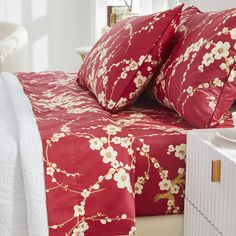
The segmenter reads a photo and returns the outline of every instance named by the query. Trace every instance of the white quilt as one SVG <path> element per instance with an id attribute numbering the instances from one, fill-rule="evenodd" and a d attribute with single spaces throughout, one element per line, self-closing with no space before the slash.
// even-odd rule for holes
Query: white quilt
<path id="1" fill-rule="evenodd" d="M 41 140 L 40 136 L 30 103 L 17 79 L 14 75 L 7 73 L 0 74 L 0 236 L 48 236 L 45 191 Z"/>

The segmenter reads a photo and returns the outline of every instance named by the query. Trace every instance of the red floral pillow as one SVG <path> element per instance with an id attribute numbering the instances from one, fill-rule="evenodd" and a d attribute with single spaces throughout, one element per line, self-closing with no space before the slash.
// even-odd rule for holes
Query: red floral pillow
<path id="1" fill-rule="evenodd" d="M 203 13 L 194 7 L 190 7 L 183 12 L 176 37 L 176 45 L 170 56 L 162 68 L 159 75 L 153 80 L 152 89 L 152 93 L 157 100 L 168 107 L 175 109 L 178 113 L 190 123 L 196 127 L 203 128 L 217 126 L 223 119 L 224 114 L 226 113 L 236 98 L 236 9 L 229 10 L 216 13 Z"/>
<path id="2" fill-rule="evenodd" d="M 169 45 L 172 40 L 179 21 L 182 5 L 171 10 L 146 16 L 130 18 L 117 24 L 97 42 L 87 57 L 79 70 L 77 82 L 81 85 L 89 89 L 97 98 L 102 107 L 111 112 L 114 112 L 123 108 L 133 102 L 145 88 L 155 72 L 158 66 L 166 56 Z"/>

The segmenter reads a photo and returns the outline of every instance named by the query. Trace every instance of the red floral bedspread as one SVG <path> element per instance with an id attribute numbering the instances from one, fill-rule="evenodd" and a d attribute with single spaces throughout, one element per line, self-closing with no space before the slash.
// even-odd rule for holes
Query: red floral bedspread
<path id="1" fill-rule="evenodd" d="M 46 73 L 19 73 L 18 77 L 24 89 L 32 104 L 33 110 L 37 120 L 43 143 L 46 183 L 47 206 L 49 223 L 50 235 L 94 236 L 129 235 L 135 235 L 135 216 L 146 215 L 174 214 L 183 212 L 183 206 L 185 175 L 186 130 L 193 128 L 179 118 L 177 114 L 165 108 L 149 102 L 139 102 L 131 108 L 116 115 L 112 115 L 102 109 L 91 94 L 76 85 L 75 75 L 70 75 L 60 72 L 48 72 Z M 231 126 L 232 122 L 228 120 L 223 126 Z"/>

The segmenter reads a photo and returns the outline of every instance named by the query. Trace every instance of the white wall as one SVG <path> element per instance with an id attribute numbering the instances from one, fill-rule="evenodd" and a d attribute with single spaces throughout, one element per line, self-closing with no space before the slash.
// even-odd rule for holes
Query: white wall
<path id="1" fill-rule="evenodd" d="M 74 72 L 78 70 L 81 58 L 75 54 L 74 49 L 78 46 L 88 45 L 91 41 L 90 30 L 90 1 L 86 0 L 0 0 L 0 20 L 13 22 L 24 25 L 27 29 L 29 33 L 29 70 L 37 71 L 42 70 L 62 70 L 70 72 Z"/>
<path id="2" fill-rule="evenodd" d="M 78 70 L 81 60 L 79 56 L 75 54 L 74 49 L 79 46 L 84 46 L 92 44 L 100 37 L 100 28 L 106 24 L 106 8 L 102 6 L 107 1 L 116 1 L 123 2 L 120 0 L 0 0 L 0 20 L 13 22 L 25 25 L 29 33 L 29 71 L 50 70 L 61 70 L 70 72 L 74 72 Z M 218 10 L 236 7 L 236 0 L 189 0 L 189 5 L 196 5 L 201 9 L 206 11 L 213 10 Z M 148 13 L 152 10 L 157 11 L 165 7 L 166 0 L 135 0 L 140 2 L 141 14 Z M 174 0 L 168 0 L 172 2 Z"/>
<path id="3" fill-rule="evenodd" d="M 215 11 L 228 9 L 232 8 L 236 8 L 236 0 L 189 0 L 189 4 L 192 5 L 194 5 L 200 8 L 201 10 L 206 11 Z"/>

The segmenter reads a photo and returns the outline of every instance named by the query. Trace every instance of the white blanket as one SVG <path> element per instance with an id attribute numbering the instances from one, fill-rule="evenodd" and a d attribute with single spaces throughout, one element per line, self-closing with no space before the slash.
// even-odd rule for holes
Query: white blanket
<path id="1" fill-rule="evenodd" d="M 18 80 L 14 75 L 7 73 L 0 74 L 0 236 L 48 236 L 44 178 L 42 146 L 40 136 L 30 103 L 23 90 Z"/>

